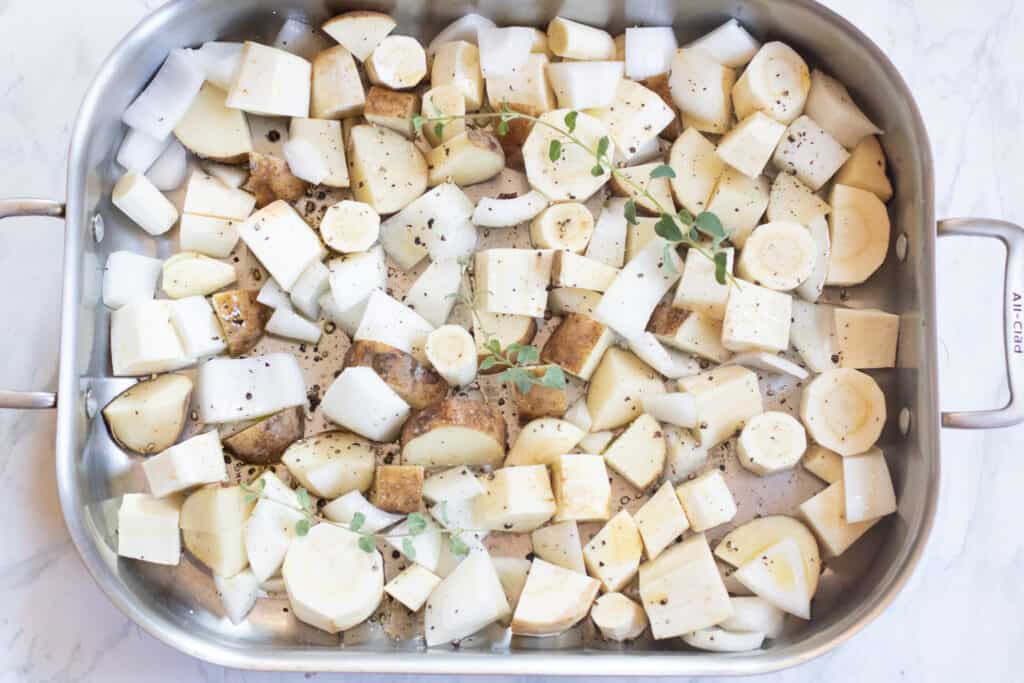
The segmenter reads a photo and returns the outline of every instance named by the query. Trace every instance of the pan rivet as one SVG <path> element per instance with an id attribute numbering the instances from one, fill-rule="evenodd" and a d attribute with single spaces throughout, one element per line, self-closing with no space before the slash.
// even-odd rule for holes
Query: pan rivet
<path id="1" fill-rule="evenodd" d="M 94 418 L 97 412 L 98 405 L 91 388 L 87 388 L 83 395 L 85 411 L 88 419 Z"/>
<path id="2" fill-rule="evenodd" d="M 898 426 L 902 435 L 905 436 L 909 433 L 911 422 L 911 411 L 905 407 L 900 410 L 898 418 Z"/>
<path id="3" fill-rule="evenodd" d="M 101 215 L 95 214 L 92 218 L 91 223 L 92 235 L 94 240 L 97 244 L 102 242 L 105 232 L 105 226 Z"/>
<path id="4" fill-rule="evenodd" d="M 906 260 L 908 249 L 908 239 L 905 233 L 901 233 L 897 236 L 895 247 L 898 260 L 902 262 Z"/>

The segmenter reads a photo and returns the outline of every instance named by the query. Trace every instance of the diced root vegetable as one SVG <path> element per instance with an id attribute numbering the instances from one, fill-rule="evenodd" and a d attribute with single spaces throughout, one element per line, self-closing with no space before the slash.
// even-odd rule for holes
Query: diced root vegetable
<path id="1" fill-rule="evenodd" d="M 134 171 L 129 171 L 118 180 L 113 189 L 112 198 L 113 204 L 150 235 L 158 236 L 168 231 L 178 219 L 177 209 L 146 177 Z"/>
<path id="2" fill-rule="evenodd" d="M 165 140 L 185 113 L 198 93 L 205 79 L 205 73 L 189 51 L 183 50 L 174 50 L 169 55 L 154 77 L 142 92 L 123 113 L 122 121 L 131 128 L 144 133 L 157 140 Z"/>
<path id="3" fill-rule="evenodd" d="M 233 422 L 268 415 L 287 408 L 306 404 L 306 389 L 302 371 L 293 355 L 286 353 L 276 353 L 251 358 L 239 359 L 217 358 L 202 364 L 199 371 L 197 403 L 201 421 L 208 423 Z"/>
<path id="4" fill-rule="evenodd" d="M 170 136 L 158 140 L 144 133 L 134 129 L 128 129 L 118 151 L 116 159 L 118 163 L 127 170 L 142 174 L 145 174 L 166 149 L 172 140 Z"/>
<path id="5" fill-rule="evenodd" d="M 102 291 L 104 304 L 109 308 L 116 309 L 132 301 L 153 299 L 159 277 L 163 265 L 161 261 L 127 251 L 118 251 L 110 254 L 104 268 Z"/>
<path id="6" fill-rule="evenodd" d="M 183 184 L 187 173 L 187 150 L 177 141 L 173 141 L 161 154 L 146 173 L 146 177 L 153 183 L 156 188 L 162 191 L 168 191 L 177 189 Z"/>

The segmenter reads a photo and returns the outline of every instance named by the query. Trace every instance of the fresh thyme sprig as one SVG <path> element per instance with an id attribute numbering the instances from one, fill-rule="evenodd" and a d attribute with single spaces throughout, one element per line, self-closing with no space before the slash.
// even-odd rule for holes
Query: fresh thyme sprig
<path id="1" fill-rule="evenodd" d="M 574 134 L 579 113 L 574 110 L 567 112 L 564 118 L 565 129 L 537 117 L 513 111 L 504 102 L 499 112 L 481 112 L 469 114 L 425 117 L 413 116 L 413 126 L 420 133 L 424 124 L 432 124 L 439 139 L 446 123 L 457 119 L 470 120 L 499 120 L 496 129 L 499 136 L 509 133 L 509 120 L 524 119 L 551 129 L 570 142 L 591 154 L 596 162 L 590 173 L 596 177 L 608 172 L 657 209 L 659 219 L 655 226 L 655 232 L 668 242 L 662 267 L 675 275 L 675 266 L 669 252 L 681 244 L 696 250 L 714 263 L 716 281 L 721 284 L 734 281 L 727 269 L 727 255 L 721 246 L 729 236 L 717 215 L 705 210 L 695 217 L 685 207 L 676 212 L 663 206 L 645 185 L 639 184 L 615 167 L 608 155 L 611 145 L 610 137 L 602 136 L 594 149 Z M 624 212 L 626 220 L 632 225 L 638 225 L 636 200 L 632 197 L 625 203 Z M 548 157 L 554 163 L 562 156 L 563 141 L 555 137 L 549 142 Z M 652 169 L 650 178 L 675 178 L 675 172 L 670 166 L 663 164 Z M 703 241 L 702 236 L 710 239 L 710 247 Z"/>
<path id="2" fill-rule="evenodd" d="M 376 549 L 375 540 L 401 540 L 402 552 L 411 561 L 415 561 L 416 553 L 413 539 L 426 531 L 428 525 L 425 516 L 415 511 L 406 516 L 408 530 L 404 533 L 394 533 L 376 534 L 363 531 L 366 518 L 364 513 L 356 511 L 348 524 L 320 518 L 316 514 L 311 497 L 306 489 L 300 487 L 295 491 L 299 506 L 294 506 L 278 499 L 267 496 L 265 492 L 266 481 L 261 478 L 254 482 L 240 484 L 247 502 L 266 500 L 304 515 L 294 524 L 294 531 L 297 536 L 306 536 L 312 526 L 319 523 L 329 524 L 359 534 L 358 547 L 365 552 L 370 553 Z M 448 536 L 449 547 L 454 554 L 461 556 L 469 553 L 469 547 L 458 535 L 471 530 L 447 529 L 440 532 Z M 443 511 L 447 525 L 447 514 Z"/>

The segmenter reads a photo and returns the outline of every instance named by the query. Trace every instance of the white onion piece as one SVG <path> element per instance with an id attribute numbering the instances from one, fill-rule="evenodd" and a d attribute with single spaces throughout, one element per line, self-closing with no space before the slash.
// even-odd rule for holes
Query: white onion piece
<path id="1" fill-rule="evenodd" d="M 248 178 L 249 172 L 247 166 L 237 166 L 212 162 L 203 162 L 199 164 L 206 173 L 216 178 L 230 187 L 239 188 Z"/>
<path id="2" fill-rule="evenodd" d="M 477 36 L 480 29 L 495 28 L 495 23 L 489 19 L 480 15 L 471 13 L 460 18 L 440 31 L 431 41 L 426 50 L 427 55 L 432 55 L 442 44 L 457 41 L 464 41 L 474 44 L 478 42 Z"/>
<path id="3" fill-rule="evenodd" d="M 329 43 L 321 33 L 314 27 L 295 19 L 288 19 L 282 26 L 274 40 L 272 46 L 289 52 L 311 61 L 321 51 L 329 47 Z"/>
<path id="4" fill-rule="evenodd" d="M 699 362 L 687 354 L 666 348 L 651 332 L 644 332 L 633 337 L 627 341 L 629 348 L 642 360 L 662 375 L 670 379 L 676 379 L 697 374 L 700 372 Z"/>
<path id="5" fill-rule="evenodd" d="M 276 310 L 280 308 L 291 310 L 293 309 L 289 294 L 285 292 L 273 278 L 268 278 L 260 290 L 257 296 L 257 302 Z"/>
<path id="6" fill-rule="evenodd" d="M 318 324 L 307 319 L 292 310 L 284 308 L 279 308 L 274 311 L 265 328 L 268 333 L 291 339 L 312 343 L 319 341 L 321 334 L 321 329 Z"/>
<path id="7" fill-rule="evenodd" d="M 180 142 L 174 140 L 155 161 L 146 174 L 147 178 L 161 191 L 168 191 L 178 189 L 184 183 L 188 168 L 187 159 L 187 151 Z"/>
<path id="8" fill-rule="evenodd" d="M 155 139 L 163 139 L 168 136 L 187 111 L 207 76 L 189 50 L 173 50 L 156 74 L 146 87 L 125 111 L 121 120 L 130 127 L 145 133 Z"/>
<path id="9" fill-rule="evenodd" d="M 172 140 L 171 135 L 161 140 L 157 140 L 138 130 L 129 129 L 126 134 L 118 151 L 116 159 L 119 165 L 127 170 L 145 174 L 167 148 Z"/>
<path id="10" fill-rule="evenodd" d="M 316 147 L 309 140 L 295 138 L 290 140 L 282 146 L 284 157 L 293 175 L 314 185 L 318 185 L 326 178 L 330 171 Z"/>
<path id="11" fill-rule="evenodd" d="M 232 577 L 226 578 L 214 573 L 214 581 L 217 592 L 221 599 L 225 614 L 234 625 L 240 624 L 245 618 L 255 605 L 260 589 L 260 582 L 250 569 L 246 569 Z"/>
<path id="12" fill-rule="evenodd" d="M 306 404 L 306 389 L 302 371 L 295 357 L 289 353 L 275 353 L 243 359 L 215 358 L 201 365 L 198 377 L 197 400 L 201 422 L 214 424 L 233 422 L 266 416 L 284 409 Z"/>
<path id="13" fill-rule="evenodd" d="M 527 63 L 532 48 L 534 33 L 530 28 L 513 26 L 501 28 L 483 28 L 478 31 L 479 52 L 481 72 L 485 78 L 512 75 Z"/>
<path id="14" fill-rule="evenodd" d="M 492 228 L 512 227 L 531 220 L 535 217 L 549 205 L 547 198 L 539 192 L 535 190 L 513 198 L 495 198 L 487 197 L 480 199 L 474 210 L 471 220 L 476 226 Z"/>
<path id="15" fill-rule="evenodd" d="M 674 55 L 678 46 L 674 31 L 671 27 L 640 27 L 636 28 L 627 28 L 625 32 L 625 73 L 630 79 L 639 81 L 657 75 L 668 73 Z"/>
<path id="16" fill-rule="evenodd" d="M 190 52 L 193 58 L 204 72 L 206 80 L 224 91 L 229 89 L 235 73 L 240 62 L 241 54 L 244 47 L 243 43 L 231 42 L 212 41 L 204 43 L 199 49 Z"/>

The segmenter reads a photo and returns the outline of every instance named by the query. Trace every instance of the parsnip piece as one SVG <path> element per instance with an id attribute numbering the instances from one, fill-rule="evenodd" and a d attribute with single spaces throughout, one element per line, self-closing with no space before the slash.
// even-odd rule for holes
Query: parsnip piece
<path id="1" fill-rule="evenodd" d="M 749 235 L 759 223 L 769 202 L 770 195 L 768 178 L 763 175 L 753 179 L 730 167 L 725 167 L 708 202 L 707 210 L 719 217 L 729 236 L 731 242 L 738 247 L 743 247 Z"/>
<path id="2" fill-rule="evenodd" d="M 475 258 L 475 287 L 478 306 L 487 312 L 542 317 L 547 307 L 547 290 L 549 282 L 553 255 L 551 251 L 523 249 L 489 249 L 476 252 Z"/>
<path id="3" fill-rule="evenodd" d="M 834 178 L 835 183 L 853 187 L 873 192 L 882 202 L 888 202 L 893 194 L 892 184 L 886 174 L 886 158 L 877 137 L 867 136 L 852 150 L 850 157 Z"/>
<path id="4" fill-rule="evenodd" d="M 582 546 L 576 521 L 557 522 L 535 530 L 531 534 L 531 541 L 534 555 L 540 559 L 563 568 L 585 575 L 587 574 Z"/>
<path id="5" fill-rule="evenodd" d="M 652 313 L 661 299 L 681 276 L 682 262 L 675 250 L 667 247 L 668 243 L 660 237 L 656 237 L 643 247 L 639 254 L 627 263 L 605 293 L 594 313 L 594 317 L 625 337 L 630 338 L 644 332 Z M 671 261 L 671 269 L 664 264 L 665 258 Z"/>
<path id="6" fill-rule="evenodd" d="M 477 357 L 475 341 L 468 331 L 457 325 L 442 325 L 429 334 L 425 346 L 425 353 L 432 366 L 452 386 L 464 386 L 469 384 L 475 379 L 477 372 Z"/>
<path id="7" fill-rule="evenodd" d="M 768 221 L 791 221 L 805 225 L 809 225 L 814 218 L 827 215 L 831 210 L 828 204 L 814 193 L 798 179 L 789 173 L 779 173 L 772 183 L 767 210 Z"/>
<path id="8" fill-rule="evenodd" d="M 877 442 L 886 420 L 886 406 L 885 397 L 875 380 L 870 376 L 857 370 L 843 368 L 823 372 L 805 387 L 801 399 L 800 415 L 809 435 L 815 442 L 844 456 L 854 455 L 865 452 Z"/>
<path id="9" fill-rule="evenodd" d="M 808 527 L 794 517 L 779 515 L 771 515 L 757 518 L 738 527 L 723 537 L 715 549 L 715 555 L 730 565 L 737 568 L 746 564 L 758 557 L 761 552 L 783 540 L 790 539 L 796 543 L 804 564 L 804 575 L 807 582 L 807 592 L 811 597 L 815 594 L 822 569 L 818 544 Z"/>
<path id="10" fill-rule="evenodd" d="M 361 61 L 365 61 L 375 49 L 396 26 L 396 22 L 388 13 L 360 10 L 346 12 L 332 18 L 323 24 L 322 30 L 347 49 Z"/>
<path id="11" fill-rule="evenodd" d="M 381 40 L 364 63 L 369 80 L 374 84 L 397 90 L 413 88 L 426 76 L 427 70 L 425 51 L 417 40 L 409 36 L 391 35 Z"/>
<path id="12" fill-rule="evenodd" d="M 826 184 L 846 161 L 849 156 L 845 149 L 820 126 L 808 116 L 801 116 L 790 124 L 778 145 L 773 156 L 773 163 L 780 171 L 793 174 L 814 192 Z"/>
<path id="13" fill-rule="evenodd" d="M 591 610 L 591 618 L 606 639 L 616 641 L 632 640 L 640 636 L 646 629 L 648 621 L 643 608 L 632 600 L 621 593 L 614 592 L 605 594 L 597 598 Z"/>
<path id="14" fill-rule="evenodd" d="M 597 580 L 539 559 L 534 559 L 513 617 L 511 626 L 513 634 L 529 636 L 544 636 L 555 635 L 570 628 L 586 616 L 601 586 Z"/>
<path id="15" fill-rule="evenodd" d="M 574 520 L 583 521 L 606 520 L 610 515 L 610 485 L 604 460 L 601 456 L 586 454 L 568 454 L 561 456 L 552 462 L 554 492 L 557 505 L 556 521 Z"/>
<path id="16" fill-rule="evenodd" d="M 255 213 L 238 228 L 242 239 L 271 275 L 285 291 L 290 291 L 304 271 L 315 261 L 321 260 L 325 253 L 319 239 L 309 226 L 286 201 L 278 200 Z"/>
<path id="17" fill-rule="evenodd" d="M 677 488 L 677 495 L 694 532 L 701 532 L 732 520 L 737 512 L 736 504 L 720 470 L 714 469 L 696 478 L 684 483 Z"/>
<path id="18" fill-rule="evenodd" d="M 714 189 L 727 166 L 716 153 L 715 146 L 693 127 L 686 129 L 674 142 L 670 152 L 669 163 L 675 174 L 670 183 L 677 202 L 693 214 L 697 215 L 708 207 L 708 203 Z"/>
<path id="19" fill-rule="evenodd" d="M 855 523 L 880 518 L 896 511 L 897 507 L 896 497 L 886 460 L 881 450 L 874 448 L 865 453 L 853 456 L 847 456 L 842 459 L 845 500 L 845 518 L 848 523 Z"/>
<path id="20" fill-rule="evenodd" d="M 747 117 L 743 119 L 731 130 L 720 139 L 717 149 L 718 156 L 731 166 L 751 178 L 759 177 L 786 131 L 785 126 L 759 111 L 755 111 Z"/>
<path id="21" fill-rule="evenodd" d="M 714 262 L 705 255 L 694 249 L 690 249 L 686 254 L 684 270 L 675 294 L 672 306 L 691 310 L 716 320 L 724 319 L 731 286 L 728 282 L 721 284 L 716 279 Z M 726 272 L 731 274 L 733 269 L 734 248 L 726 248 Z"/>
<path id="22" fill-rule="evenodd" d="M 464 40 L 457 40 L 440 44 L 434 54 L 431 70 L 431 83 L 435 88 L 448 85 L 454 85 L 463 96 L 465 111 L 474 112 L 478 110 L 483 102 L 484 90 L 484 80 L 480 67 L 480 59 L 478 47 L 472 42 Z M 474 34 L 473 41 L 477 40 Z"/>
<path id="23" fill-rule="evenodd" d="M 486 492 L 474 499 L 474 511 L 484 528 L 515 533 L 531 531 L 541 526 L 556 513 L 556 505 L 546 467 L 541 464 L 528 466 L 506 467 L 494 471 L 485 481 Z"/>
<path id="24" fill-rule="evenodd" d="M 840 358 L 840 366 L 845 368 L 868 369 L 895 367 L 900 320 L 900 316 L 873 309 L 855 309 L 835 308 L 835 326 Z"/>
<path id="25" fill-rule="evenodd" d="M 425 636 L 428 647 L 462 639 L 480 630 L 489 624 L 510 616 L 511 610 L 501 581 L 489 554 L 486 550 L 474 550 L 437 586 L 428 599 L 425 611 Z M 467 602 L 466 595 L 474 595 L 473 599 Z"/>
<path id="26" fill-rule="evenodd" d="M 616 56 L 616 48 L 612 38 L 606 31 L 560 17 L 556 17 L 549 24 L 547 28 L 548 44 L 551 51 L 556 55 L 567 59 L 582 60 L 614 60 Z"/>
<path id="27" fill-rule="evenodd" d="M 316 119 L 340 119 L 362 114 L 366 101 L 366 97 L 356 64 L 351 53 L 343 46 L 339 45 L 320 52 L 312 61 L 311 114 Z"/>
<path id="28" fill-rule="evenodd" d="M 592 421 L 592 431 L 600 431 L 625 425 L 640 415 L 644 396 L 664 393 L 664 388 L 657 373 L 630 352 L 612 346 L 605 353 L 591 380 L 587 395 L 587 405 Z"/>
<path id="29" fill-rule="evenodd" d="M 810 75 L 811 83 L 805 109 L 806 113 L 843 147 L 852 150 L 867 136 L 876 135 L 882 132 L 862 111 L 855 103 L 847 89 L 841 82 L 816 68 Z"/>
<path id="30" fill-rule="evenodd" d="M 653 560 L 689 528 L 689 522 L 681 505 L 679 499 L 671 482 L 666 482 L 644 504 L 633 516 L 648 559 Z"/>
<path id="31" fill-rule="evenodd" d="M 789 46 L 780 42 L 770 42 L 763 45 L 753 57 L 731 91 L 737 118 L 742 120 L 755 111 L 761 111 L 782 124 L 792 123 L 802 112 L 811 86 L 811 78 L 806 62 Z"/>
<path id="32" fill-rule="evenodd" d="M 789 222 L 770 222 L 757 227 L 746 240 L 736 266 L 738 275 L 743 279 L 765 288 L 777 291 L 791 291 L 808 279 L 813 272 L 817 258 L 817 247 L 807 228 L 800 224 Z"/>
<path id="33" fill-rule="evenodd" d="M 633 518 L 628 511 L 623 510 L 614 516 L 586 546 L 582 552 L 588 569 L 601 583 L 602 588 L 608 593 L 623 589 L 636 575 L 640 564 L 643 548 L 640 534 Z"/>
<path id="34" fill-rule="evenodd" d="M 669 74 L 669 85 L 674 102 L 690 125 L 701 132 L 724 133 L 731 127 L 733 103 L 730 94 L 736 81 L 736 71 L 718 62 L 701 49 L 681 48 L 675 52 Z"/>
<path id="35" fill-rule="evenodd" d="M 425 122 L 422 129 L 423 133 L 432 146 L 436 146 L 449 141 L 465 132 L 466 99 L 462 91 L 454 82 L 442 85 L 436 85 L 423 94 L 422 105 L 423 116 L 427 118 L 449 118 L 440 125 L 440 134 L 439 136 L 437 123 Z M 412 111 L 409 117 L 409 124 L 413 123 L 411 117 L 416 111 Z M 400 119 L 404 126 L 405 116 Z"/>
<path id="36" fill-rule="evenodd" d="M 758 556 L 738 568 L 733 576 L 756 595 L 783 610 L 805 620 L 810 619 L 810 596 L 807 591 L 807 580 L 804 574 L 804 565 L 799 547 L 794 539 L 788 538 L 759 552 Z"/>
<path id="37" fill-rule="evenodd" d="M 646 328 L 662 343 L 673 348 L 719 363 L 727 361 L 731 356 L 731 352 L 722 345 L 722 322 L 705 315 L 677 308 L 667 303 L 661 303 L 655 310 Z"/>
<path id="38" fill-rule="evenodd" d="M 522 150 L 527 178 L 533 188 L 541 192 L 553 201 L 571 201 L 584 202 L 607 182 L 611 172 L 606 168 L 596 177 L 590 172 L 594 167 L 594 159 L 590 151 L 580 147 L 560 133 L 568 110 L 559 109 L 542 114 L 541 120 L 550 124 L 554 129 L 544 125 L 535 125 L 526 140 Z M 577 116 L 574 136 L 590 149 L 598 147 L 598 140 L 609 135 L 609 129 L 603 122 L 581 111 Z M 560 153 L 555 161 L 550 159 L 551 143 L 554 139 L 560 143 Z M 610 163 L 614 163 L 614 151 L 609 149 L 606 157 Z"/>
<path id="39" fill-rule="evenodd" d="M 887 255 L 890 237 L 890 221 L 885 206 L 877 196 L 869 191 L 834 183 L 830 196 L 832 211 L 829 218 L 830 236 L 832 248 L 826 285 L 853 285 L 863 283 L 883 264 Z"/>
<path id="40" fill-rule="evenodd" d="M 158 236 L 167 232 L 178 219 L 177 209 L 145 176 L 133 171 L 128 171 L 116 183 L 112 192 L 112 203 L 140 227 L 151 235 Z"/>
<path id="41" fill-rule="evenodd" d="M 732 287 L 723 323 L 722 344 L 731 351 L 759 351 L 778 352 L 788 348 L 791 319 L 792 297 L 785 293 L 779 292 L 744 281 L 739 281 L 739 285 Z"/>
<path id="42" fill-rule="evenodd" d="M 479 227 L 490 227 L 495 228 L 512 227 L 533 219 L 547 207 L 549 202 L 540 192 L 532 191 L 510 198 L 499 197 L 495 198 L 486 197 L 479 200 L 472 214 L 472 222 Z"/>
<path id="43" fill-rule="evenodd" d="M 632 422 L 620 436 L 608 446 L 603 455 L 608 466 L 638 489 L 644 489 L 655 481 L 662 472 L 665 458 L 665 443 L 661 425 L 650 415 L 642 414 Z"/>
<path id="44" fill-rule="evenodd" d="M 632 80 L 621 79 L 616 87 L 614 100 L 609 106 L 590 110 L 590 114 L 606 125 L 612 140 L 623 155 L 635 154 L 641 147 L 652 140 L 675 119 L 675 113 L 661 98 L 658 94 Z"/>
<path id="45" fill-rule="evenodd" d="M 753 57 L 760 47 L 760 43 L 749 34 L 736 19 L 730 19 L 717 28 L 686 46 L 692 49 L 701 49 L 717 61 L 732 68 L 739 68 L 745 66 Z"/>
<path id="46" fill-rule="evenodd" d="M 756 374 L 749 370 L 738 366 L 726 366 L 691 377 L 679 380 L 680 389 L 694 396 L 697 403 L 697 414 L 699 422 L 697 432 L 702 447 L 710 448 L 731 437 L 751 418 L 763 412 L 762 400 Z"/>
<path id="47" fill-rule="evenodd" d="M 806 433 L 799 421 L 787 413 L 772 411 L 768 411 L 750 419 L 744 426 L 737 443 L 737 449 L 740 463 L 748 470 L 761 476 L 767 475 L 793 468 L 800 460 L 807 448 Z"/>
<path id="48" fill-rule="evenodd" d="M 811 371 L 818 373 L 834 368 L 839 367 L 840 359 L 835 323 L 835 307 L 823 304 L 815 304 L 794 299 L 791 314 L 790 342 Z"/>

